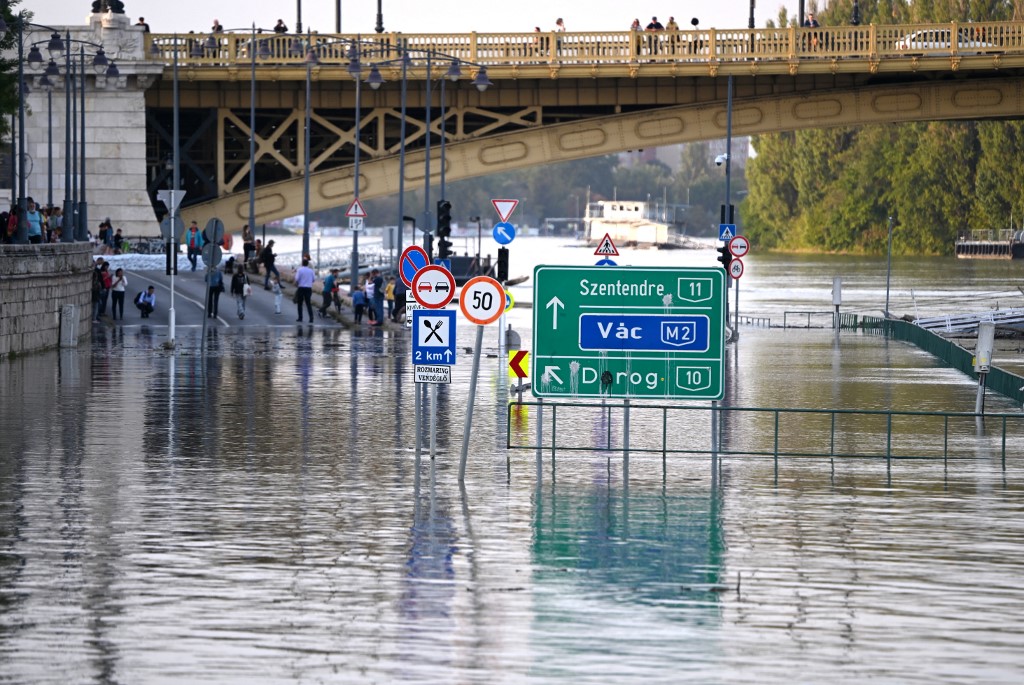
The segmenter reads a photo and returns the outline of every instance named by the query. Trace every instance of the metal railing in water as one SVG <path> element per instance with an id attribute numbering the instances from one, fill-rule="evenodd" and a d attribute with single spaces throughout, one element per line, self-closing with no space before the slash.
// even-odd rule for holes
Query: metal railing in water
<path id="1" fill-rule="evenodd" d="M 616 452 L 660 455 L 664 461 L 670 455 L 710 455 L 710 430 L 694 430 L 696 421 L 706 419 L 710 427 L 710 412 L 718 412 L 719 431 L 717 455 L 741 457 L 865 459 L 883 459 L 889 462 L 902 459 L 963 459 L 968 452 L 983 449 L 997 452 L 1005 470 L 1008 456 L 1024 457 L 1024 413 L 979 414 L 959 412 L 778 408 L 712 407 L 708 404 L 682 405 L 535 401 L 509 404 L 506 448 L 549 452 L 553 460 L 559 452 Z M 589 445 L 582 442 L 580 426 L 596 422 L 601 428 Z M 631 414 L 633 430 L 614 439 L 615 427 L 630 424 L 614 421 L 616 414 L 624 418 L 627 411 Z M 572 428 L 560 432 L 560 420 Z M 530 434 L 541 437 L 530 442 Z"/>

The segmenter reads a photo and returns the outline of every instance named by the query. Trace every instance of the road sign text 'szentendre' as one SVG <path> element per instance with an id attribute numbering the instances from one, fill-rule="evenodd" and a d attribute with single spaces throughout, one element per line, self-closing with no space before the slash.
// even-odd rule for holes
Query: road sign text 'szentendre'
<path id="1" fill-rule="evenodd" d="M 592 267 L 537 266 L 534 273 L 532 393 L 539 397 L 630 397 L 654 399 L 721 399 L 723 392 L 725 273 L 717 268 L 622 267 L 598 270 Z"/>

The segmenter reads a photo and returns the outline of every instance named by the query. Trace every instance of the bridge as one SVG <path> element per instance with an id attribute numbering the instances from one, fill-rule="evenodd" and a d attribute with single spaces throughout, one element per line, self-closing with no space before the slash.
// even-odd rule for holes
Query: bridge
<path id="1" fill-rule="evenodd" d="M 422 186 L 427 175 L 426 140 L 431 140 L 430 182 L 439 182 L 441 132 L 446 135 L 445 172 L 449 181 L 535 165 L 725 136 L 727 76 L 734 80 L 733 134 L 744 135 L 809 128 L 927 120 L 1017 118 L 1024 114 L 1024 22 L 919 25 L 638 32 L 413 34 L 287 36 L 243 33 L 180 36 L 137 33 L 126 25 L 139 75 L 136 84 L 145 101 L 144 167 L 130 190 L 149 194 L 169 185 L 173 100 L 171 66 L 177 52 L 185 218 L 220 217 L 231 227 L 248 220 L 249 112 L 253 73 L 256 85 L 255 170 L 257 223 L 303 213 L 305 96 L 307 73 L 310 84 L 310 208 L 315 210 L 347 205 L 353 197 L 355 142 L 360 146 L 360 198 L 365 199 L 398 193 L 400 166 L 408 191 Z M 425 86 L 428 51 L 462 60 L 463 78 L 447 84 L 443 125 L 438 81 L 445 75 L 449 63 L 434 55 L 429 121 Z M 363 79 L 376 64 L 384 83 L 376 90 L 363 83 L 358 126 L 355 114 L 356 83 L 347 70 L 350 44 L 359 44 Z M 401 54 L 411 56 L 406 73 L 406 160 L 401 166 Z M 482 92 L 469 83 L 483 67 L 492 85 Z M 319 63 L 307 68 L 305 58 L 312 49 Z"/>

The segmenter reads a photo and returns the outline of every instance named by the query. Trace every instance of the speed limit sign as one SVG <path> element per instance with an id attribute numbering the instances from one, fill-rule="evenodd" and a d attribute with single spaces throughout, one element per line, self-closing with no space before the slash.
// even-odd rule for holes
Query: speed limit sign
<path id="1" fill-rule="evenodd" d="M 488 325 L 498 320 L 504 311 L 506 304 L 505 292 L 498 280 L 485 276 L 478 276 L 468 281 L 461 289 L 459 300 L 460 309 L 464 315 L 470 322 L 480 325 Z"/>

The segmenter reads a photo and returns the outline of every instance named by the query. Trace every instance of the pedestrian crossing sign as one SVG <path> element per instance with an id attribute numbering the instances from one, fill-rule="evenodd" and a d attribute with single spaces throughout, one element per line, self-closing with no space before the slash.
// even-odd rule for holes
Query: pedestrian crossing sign
<path id="1" fill-rule="evenodd" d="M 600 256 L 620 256 L 610 236 L 607 232 L 604 237 L 600 242 L 594 254 Z"/>
<path id="2" fill-rule="evenodd" d="M 727 242 L 731 240 L 737 235 L 736 226 L 735 224 L 719 224 L 719 240 Z"/>

